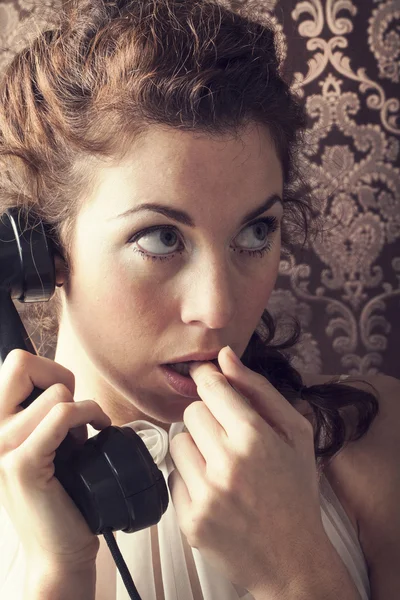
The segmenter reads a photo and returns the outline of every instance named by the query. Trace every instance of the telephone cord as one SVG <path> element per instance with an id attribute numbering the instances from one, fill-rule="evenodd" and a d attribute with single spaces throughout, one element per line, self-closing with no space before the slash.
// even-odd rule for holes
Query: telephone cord
<path id="1" fill-rule="evenodd" d="M 134 600 L 142 600 L 135 586 L 127 566 L 121 553 L 113 534 L 111 529 L 106 529 L 103 534 L 122 579 L 127 590 L 130 598 Z"/>

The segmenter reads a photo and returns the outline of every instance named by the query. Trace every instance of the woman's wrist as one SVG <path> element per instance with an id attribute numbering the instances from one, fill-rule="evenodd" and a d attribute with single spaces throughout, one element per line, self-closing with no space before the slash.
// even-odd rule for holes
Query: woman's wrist
<path id="1" fill-rule="evenodd" d="M 51 566 L 36 568 L 28 563 L 24 589 L 24 600 L 95 600 L 96 580 L 96 566 L 95 564 L 72 568 L 57 567 Z"/>
<path id="2" fill-rule="evenodd" d="M 326 543 L 316 544 L 314 553 L 306 553 L 307 560 L 300 570 L 295 568 L 285 584 L 282 583 L 280 590 L 272 590 L 268 584 L 259 585 L 257 589 L 249 590 L 256 600 L 320 600 L 324 597 L 324 600 L 361 600 L 358 590 L 346 566 L 327 537 Z"/>

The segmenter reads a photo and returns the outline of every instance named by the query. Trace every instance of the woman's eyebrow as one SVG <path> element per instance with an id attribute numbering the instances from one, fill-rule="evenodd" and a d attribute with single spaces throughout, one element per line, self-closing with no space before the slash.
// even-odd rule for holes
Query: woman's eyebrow
<path id="1" fill-rule="evenodd" d="M 143 203 L 122 213 L 119 215 L 108 220 L 123 218 L 142 211 L 152 211 L 158 213 L 183 224 L 193 228 L 195 227 L 194 221 L 189 214 L 182 210 L 174 208 L 169 205 L 164 205 L 156 203 Z M 281 197 L 277 194 L 271 194 L 262 204 L 245 215 L 240 223 L 243 224 L 259 216 L 271 208 L 275 203 L 279 202 L 283 205 Z"/>

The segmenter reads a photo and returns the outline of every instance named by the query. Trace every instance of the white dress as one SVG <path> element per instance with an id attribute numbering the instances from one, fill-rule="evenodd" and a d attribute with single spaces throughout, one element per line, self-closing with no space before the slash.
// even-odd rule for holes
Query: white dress
<path id="1" fill-rule="evenodd" d="M 225 579 L 204 560 L 198 550 L 190 547 L 180 529 L 170 495 L 169 507 L 158 524 L 135 533 L 115 532 L 118 545 L 142 600 L 252 600 L 253 596 L 245 590 Z M 349 571 L 363 600 L 371 599 L 366 561 L 352 524 L 326 478 L 322 476 L 320 480 L 320 502 L 323 525 L 328 536 Z M 0 505 L 0 599 L 23 600 L 23 591 L 25 572 L 25 559 L 18 538 L 5 510 Z M 175 468 L 169 453 L 169 443 L 176 434 L 184 430 L 184 422 L 172 423 L 169 433 L 144 419 L 129 424 L 143 440 L 167 481 L 171 471 Z M 104 539 L 100 536 L 101 545 L 97 561 L 96 600 L 130 600 L 127 592 Z M 100 433 L 89 425 L 89 437 Z"/>

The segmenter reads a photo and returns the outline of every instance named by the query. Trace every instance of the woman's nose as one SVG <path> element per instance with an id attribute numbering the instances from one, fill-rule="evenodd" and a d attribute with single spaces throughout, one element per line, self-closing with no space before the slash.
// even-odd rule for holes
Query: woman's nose
<path id="1" fill-rule="evenodd" d="M 236 309 L 236 296 L 239 290 L 235 289 L 233 278 L 226 263 L 221 259 L 204 261 L 196 267 L 190 267 L 190 273 L 185 282 L 185 290 L 182 300 L 182 319 L 186 324 L 195 321 L 204 323 L 209 329 L 222 329 L 227 327 L 235 317 Z"/>

